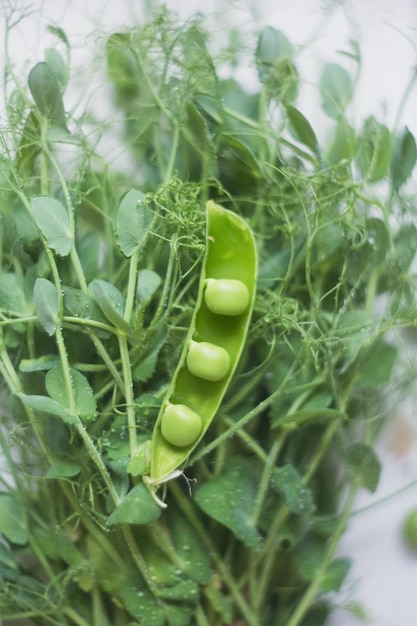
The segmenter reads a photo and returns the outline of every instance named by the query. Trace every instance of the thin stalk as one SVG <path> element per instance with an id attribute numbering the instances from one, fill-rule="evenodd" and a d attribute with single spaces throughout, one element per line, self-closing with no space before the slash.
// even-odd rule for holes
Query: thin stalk
<path id="1" fill-rule="evenodd" d="M 345 531 L 347 522 L 358 488 L 356 480 L 351 486 L 343 511 L 339 519 L 339 522 L 331 538 L 323 559 L 319 567 L 316 569 L 314 578 L 308 587 L 304 595 L 299 602 L 294 612 L 286 626 L 299 626 L 304 618 L 310 607 L 314 601 L 320 589 L 320 585 L 333 557 L 342 535 Z"/>
<path id="2" fill-rule="evenodd" d="M 272 472 L 275 467 L 277 458 L 285 439 L 285 432 L 284 435 L 275 440 L 265 462 L 254 505 L 251 517 L 252 524 L 256 526 L 260 518 L 269 486 Z"/>
<path id="3" fill-rule="evenodd" d="M 130 324 L 132 315 L 133 308 L 136 292 L 136 284 L 137 270 L 138 260 L 141 249 L 142 248 L 138 247 L 130 259 L 129 268 L 129 273 L 125 309 L 124 314 L 124 318 L 126 322 Z"/>
<path id="4" fill-rule="evenodd" d="M 257 580 L 259 581 L 254 597 L 254 606 L 260 607 L 269 589 L 270 577 L 276 561 L 276 551 L 274 547 L 278 530 L 289 516 L 290 512 L 287 506 L 283 505 L 279 510 L 270 528 L 267 540 L 264 544 L 261 555 L 262 558 L 258 558 L 259 565 L 261 563 L 261 571 Z M 330 443 L 338 426 L 338 422 L 332 422 L 327 428 L 323 436 L 315 454 L 303 479 L 305 486 L 310 481 Z"/>
<path id="5" fill-rule="evenodd" d="M 206 547 L 218 570 L 221 576 L 222 580 L 229 589 L 232 597 L 236 605 L 245 621 L 246 626 L 262 626 L 242 594 L 233 576 L 226 565 L 223 558 L 219 555 L 214 545 L 204 527 L 193 510 L 191 504 L 184 495 L 178 485 L 173 480 L 170 485 L 171 490 L 178 504 L 197 532 Z"/>
<path id="6" fill-rule="evenodd" d="M 69 607 L 63 607 L 62 612 L 78 626 L 93 626 L 87 621 L 78 613 L 73 609 Z M 98 626 L 95 623 L 94 626 Z"/>
<path id="7" fill-rule="evenodd" d="M 123 525 L 123 534 L 132 557 L 147 585 L 152 594 L 157 598 L 158 596 L 158 589 L 156 584 L 152 578 L 149 572 L 148 566 L 133 536 L 132 532 L 131 527 L 127 525 Z"/>
<path id="8" fill-rule="evenodd" d="M 126 404 L 126 408 L 131 458 L 135 456 L 138 447 L 135 409 L 132 374 L 127 339 L 125 335 L 119 334 L 119 346 L 124 384 L 124 388 Z"/>

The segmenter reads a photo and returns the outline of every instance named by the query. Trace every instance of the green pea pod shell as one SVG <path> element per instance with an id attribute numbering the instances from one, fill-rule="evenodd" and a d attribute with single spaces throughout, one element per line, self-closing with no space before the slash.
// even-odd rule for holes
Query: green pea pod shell
<path id="1" fill-rule="evenodd" d="M 235 371 L 244 345 L 250 321 L 255 296 L 257 271 L 257 254 L 252 232 L 247 222 L 236 214 L 210 201 L 206 204 L 206 247 L 196 305 L 191 324 L 180 359 L 156 421 L 151 444 L 151 455 L 150 475 L 143 478 L 153 488 L 177 475 L 191 453 L 202 439 L 214 418 Z M 226 351 L 230 358 L 230 365 L 218 381 L 210 370 L 218 359 L 207 359 L 207 378 L 192 374 L 187 366 L 187 357 L 190 347 L 195 346 L 195 342 L 205 342 Z M 228 307 L 227 299 L 219 314 L 210 309 L 205 300 L 205 291 L 208 284 L 221 287 L 218 291 L 222 293 L 230 280 L 232 294 L 237 284 L 236 297 L 230 299 L 230 312 L 223 310 Z M 161 422 L 171 420 L 164 431 L 167 436 L 177 427 L 175 421 L 176 405 L 178 405 L 178 429 L 184 429 L 184 436 L 175 437 L 176 446 L 169 442 L 162 433 Z M 201 419 L 201 429 L 190 444 L 186 422 L 188 411 L 183 408 L 188 406 L 192 428 L 196 428 L 196 413 Z M 243 311 L 235 304 L 243 292 Z M 198 370 L 204 370 L 204 362 Z"/>

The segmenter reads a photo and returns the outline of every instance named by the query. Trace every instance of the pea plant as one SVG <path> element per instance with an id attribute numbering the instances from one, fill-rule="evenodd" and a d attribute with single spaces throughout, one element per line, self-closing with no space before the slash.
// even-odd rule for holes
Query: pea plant
<path id="1" fill-rule="evenodd" d="M 249 53 L 258 73 L 258 88 L 251 94 L 232 76 L 246 50 L 233 36 L 223 50 L 212 49 L 210 33 L 199 16 L 183 24 L 164 8 L 139 26 L 107 34 L 97 68 L 112 98 L 113 114 L 103 121 L 89 96 L 69 106 L 71 44 L 63 29 L 50 28 L 57 45 L 46 49 L 25 77 L 15 74 L 9 54 L 5 79 L 6 114 L 2 122 L 0 162 L 0 305 L 1 445 L 4 460 L 0 480 L 0 615 L 5 625 L 24 618 L 26 624 L 72 626 L 318 626 L 327 623 L 349 570 L 350 558 L 336 552 L 360 489 L 376 491 L 382 465 L 373 447 L 377 433 L 416 376 L 410 350 L 417 315 L 413 263 L 417 242 L 412 174 L 417 155 L 415 138 L 407 127 L 390 128 L 376 115 L 354 124 L 351 109 L 361 62 L 360 51 L 354 44 L 322 68 L 316 92 L 330 132 L 320 140 L 315 121 L 300 110 L 299 94 L 305 81 L 295 47 L 281 30 L 264 27 Z M 124 167 L 105 146 L 109 139 L 126 161 Z"/>

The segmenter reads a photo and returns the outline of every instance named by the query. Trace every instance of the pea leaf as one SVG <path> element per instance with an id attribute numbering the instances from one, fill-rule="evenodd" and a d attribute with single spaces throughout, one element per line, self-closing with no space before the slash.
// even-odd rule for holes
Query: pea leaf
<path id="1" fill-rule="evenodd" d="M 159 348 L 146 355 L 135 368 L 132 373 L 133 380 L 136 381 L 145 382 L 150 379 L 153 374 L 155 370 L 159 354 L 160 348 Z"/>
<path id="2" fill-rule="evenodd" d="M 161 283 L 161 277 L 155 271 L 148 269 L 143 269 L 138 272 L 137 291 L 137 297 L 140 303 L 144 306 L 146 305 L 157 290 Z"/>
<path id="3" fill-rule="evenodd" d="M 96 414 L 96 403 L 92 389 L 85 376 L 80 372 L 71 367 L 70 372 L 72 387 L 77 414 L 82 418 L 91 420 L 95 418 Z M 47 391 L 51 397 L 60 404 L 64 409 L 68 409 L 70 405 L 70 400 L 68 396 L 67 387 L 62 366 L 60 365 L 53 368 L 47 373 L 45 381 Z"/>
<path id="4" fill-rule="evenodd" d="M 50 248 L 54 249 L 59 255 L 65 257 L 70 253 L 73 245 L 73 235 L 71 229 L 69 216 L 67 211 L 60 201 L 54 198 L 43 196 L 39 196 L 32 199 L 31 204 L 32 212 L 36 223 L 39 229 L 45 237 Z"/>
<path id="5" fill-rule="evenodd" d="M 129 612 L 135 619 L 139 620 L 140 624 L 146 624 L 146 626 L 164 626 L 166 623 L 166 617 L 164 609 L 154 596 L 146 589 L 139 589 L 135 586 L 125 585 L 117 592 L 117 596 Z"/>
<path id="6" fill-rule="evenodd" d="M 397 347 L 384 341 L 383 339 L 379 339 L 369 346 L 367 350 L 361 354 L 361 358 L 355 370 L 356 382 L 358 388 L 365 388 L 383 384 L 389 381 L 390 377 L 398 356 L 398 351 Z"/>
<path id="7" fill-rule="evenodd" d="M 0 308 L 12 314 L 26 315 L 32 313 L 31 308 L 27 300 L 25 286 L 25 282 L 23 277 L 14 273 L 6 272 L 0 275 Z"/>
<path id="8" fill-rule="evenodd" d="M 167 328 L 163 325 L 161 325 L 159 330 L 153 340 L 148 352 L 144 354 L 141 360 L 132 372 L 133 380 L 136 381 L 146 382 L 153 374 L 155 370 L 159 354 L 162 347 L 166 341 L 168 334 Z"/>
<path id="9" fill-rule="evenodd" d="M 273 27 L 268 26 L 263 29 L 259 36 L 256 49 L 255 56 L 256 62 L 261 65 L 266 64 L 273 64 L 278 60 L 284 58 L 290 58 L 293 53 L 293 48 L 291 43 L 283 32 Z"/>
<path id="10" fill-rule="evenodd" d="M 327 569 L 320 585 L 323 590 L 327 592 L 335 592 L 339 591 L 349 571 L 351 564 L 350 559 L 341 557 L 333 560 Z"/>
<path id="11" fill-rule="evenodd" d="M 215 587 L 210 585 L 206 585 L 203 590 L 204 590 L 204 594 L 208 601 L 210 606 L 221 618 L 225 624 L 231 624 L 233 620 L 233 608 L 231 598 L 219 589 Z"/>
<path id="12" fill-rule="evenodd" d="M 55 76 L 62 91 L 66 84 L 68 79 L 66 67 L 64 61 L 58 51 L 54 48 L 45 48 L 45 60 L 46 62 L 53 72 Z"/>
<path id="13" fill-rule="evenodd" d="M 19 501 L 12 494 L 0 493 L 0 534 L 3 534 L 10 542 L 20 545 L 27 544 L 28 536 L 25 511 Z"/>
<path id="14" fill-rule="evenodd" d="M 19 370 L 22 372 L 26 372 L 47 371 L 60 363 L 60 359 L 58 355 L 52 354 L 46 354 L 39 357 L 31 359 L 22 359 L 19 364 Z"/>
<path id="15" fill-rule="evenodd" d="M 354 128 L 343 118 L 338 119 L 325 154 L 325 160 L 332 164 L 338 164 L 344 161 L 351 161 L 354 155 L 356 147 L 356 136 Z"/>
<path id="16" fill-rule="evenodd" d="M 307 582 L 314 580 L 317 575 L 317 570 L 321 567 L 325 554 L 325 545 L 315 540 L 310 540 L 302 543 L 296 548 L 296 557 L 298 570 L 302 578 Z M 350 560 L 345 558 L 337 558 L 330 563 L 320 581 L 320 587 L 323 591 L 330 592 L 339 590 L 350 568 Z"/>
<path id="17" fill-rule="evenodd" d="M 299 473 L 292 464 L 287 464 L 276 470 L 272 477 L 272 484 L 282 496 L 285 503 L 292 512 L 298 514 L 310 514 L 314 512 L 315 508 L 311 491 L 305 486 Z"/>
<path id="18" fill-rule="evenodd" d="M 397 232 L 395 233 L 394 240 L 396 256 L 396 264 L 401 272 L 406 271 L 410 266 L 416 256 L 417 246 L 417 226 L 413 223 L 406 223 L 401 225 Z"/>
<path id="19" fill-rule="evenodd" d="M 55 333 L 58 321 L 58 314 L 59 310 L 58 297 L 55 286 L 48 280 L 43 278 L 38 278 L 35 283 L 34 290 L 34 299 L 35 309 L 41 324 L 47 334 L 51 336 Z"/>
<path id="20" fill-rule="evenodd" d="M 152 214 L 150 210 L 144 202 L 144 194 L 138 190 L 131 190 L 123 196 L 117 213 L 116 224 L 117 242 L 123 254 L 127 257 L 131 257 L 135 252 L 149 231 L 149 227 L 152 219 Z"/>
<path id="21" fill-rule="evenodd" d="M 354 477 L 359 480 L 360 485 L 369 491 L 374 493 L 378 485 L 381 471 L 381 464 L 375 452 L 369 445 L 362 443 L 354 443 L 343 453 L 348 466 L 349 470 Z"/>
<path id="22" fill-rule="evenodd" d="M 27 406 L 37 411 L 38 411 L 59 417 L 67 424 L 72 424 L 76 421 L 74 416 L 68 411 L 57 401 L 47 396 L 37 395 L 28 395 L 21 393 L 17 394 L 17 395 L 26 407 Z"/>
<path id="23" fill-rule="evenodd" d="M 353 92 L 353 87 L 352 80 L 348 72 L 341 65 L 334 63 L 329 63 L 324 66 L 320 79 L 320 90 L 322 101 L 322 107 L 326 114 L 333 119 L 337 120 L 342 117 L 345 109 L 351 100 Z"/>
<path id="24" fill-rule="evenodd" d="M 62 560 L 71 565 L 81 565 L 83 558 L 74 543 L 68 536 L 63 527 L 58 525 L 53 528 L 53 532 L 45 529 L 38 526 L 34 528 L 33 533 L 35 538 L 36 544 L 44 555 L 53 560 Z"/>
<path id="25" fill-rule="evenodd" d="M 192 525 L 174 508 L 168 508 L 169 526 L 170 532 L 175 546 L 176 552 L 181 561 L 181 569 L 191 578 L 203 585 L 209 582 L 211 576 L 210 559 L 206 548 Z"/>
<path id="26" fill-rule="evenodd" d="M 77 242 L 77 249 L 86 279 L 89 282 L 93 280 L 97 275 L 99 270 L 100 253 L 100 239 L 98 233 L 95 231 L 91 231 L 84 234 Z"/>
<path id="27" fill-rule="evenodd" d="M 58 80 L 54 72 L 47 62 L 40 62 L 29 72 L 28 82 L 29 88 L 35 103 L 41 115 L 48 120 L 51 129 L 50 140 L 59 139 L 65 134 L 69 133 L 66 123 L 66 116 L 60 88 Z"/>
<path id="28" fill-rule="evenodd" d="M 237 457 L 228 463 L 223 474 L 202 485 L 196 492 L 195 500 L 205 513 L 227 527 L 247 546 L 258 552 L 261 546 L 261 538 L 251 519 L 256 493 L 256 478 L 249 463 L 245 459 Z"/>
<path id="29" fill-rule="evenodd" d="M 417 150 L 416 141 L 413 135 L 406 126 L 396 137 L 391 167 L 393 187 L 398 190 L 409 178 L 413 170 L 417 160 Z"/>
<path id="30" fill-rule="evenodd" d="M 309 582 L 315 578 L 317 570 L 321 565 L 324 557 L 325 545 L 315 540 L 306 540 L 301 542 L 296 548 L 296 558 L 298 571 L 303 580 Z"/>
<path id="31" fill-rule="evenodd" d="M 392 141 L 391 134 L 387 126 L 379 123 L 372 115 L 365 120 L 360 137 L 358 139 L 358 148 L 356 158 L 356 162 L 362 175 L 368 182 L 373 183 L 380 181 L 387 175 L 391 163 L 392 149 Z"/>
<path id="32" fill-rule="evenodd" d="M 65 285 L 62 288 L 64 299 L 64 310 L 66 314 L 86 320 L 93 320 L 105 324 L 109 323 L 103 314 L 96 301 L 79 289 Z M 94 333 L 100 337 L 107 338 L 110 336 L 110 332 L 95 326 Z"/>
<path id="33" fill-rule="evenodd" d="M 143 483 L 139 483 L 126 495 L 122 501 L 114 510 L 108 518 L 108 525 L 123 524 L 147 524 L 157 519 L 161 515 L 161 510 Z"/>
<path id="34" fill-rule="evenodd" d="M 1 574 L 8 570 L 9 572 L 18 570 L 18 565 L 16 561 L 15 556 L 11 550 L 9 546 L 6 546 L 0 543 L 0 564 L 5 567 L 2 567 Z"/>
<path id="35" fill-rule="evenodd" d="M 77 475 L 81 470 L 79 465 L 71 461 L 56 461 L 48 470 L 46 474 L 46 478 L 54 479 L 59 478 L 69 478 Z"/>
<path id="36" fill-rule="evenodd" d="M 125 300 L 120 291 L 113 284 L 101 279 L 96 279 L 89 285 L 88 290 L 90 295 L 97 303 L 103 314 L 111 324 L 128 335 L 132 335 L 132 330 L 128 323 L 124 318 Z"/>
<path id="37" fill-rule="evenodd" d="M 308 147 L 314 154 L 318 155 L 319 150 L 317 138 L 311 125 L 305 116 L 297 109 L 292 106 L 287 106 L 286 111 L 289 123 L 289 129 L 294 138 Z"/>
<path id="38" fill-rule="evenodd" d="M 365 311 L 357 309 L 353 309 L 341 315 L 338 321 L 335 332 L 339 338 L 341 345 L 343 361 L 343 371 L 352 365 L 357 358 L 359 353 L 369 336 L 373 321 L 371 316 Z"/>
<path id="39" fill-rule="evenodd" d="M 51 25 L 48 25 L 47 30 L 58 38 L 61 42 L 65 44 L 66 48 L 68 49 L 70 48 L 70 44 L 68 39 L 64 31 L 59 27 Z"/>

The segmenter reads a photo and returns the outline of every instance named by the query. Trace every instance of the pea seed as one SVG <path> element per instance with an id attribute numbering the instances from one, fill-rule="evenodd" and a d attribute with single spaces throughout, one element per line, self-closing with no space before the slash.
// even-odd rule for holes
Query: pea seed
<path id="1" fill-rule="evenodd" d="M 190 372 L 197 377 L 212 381 L 218 381 L 225 377 L 230 367 L 230 357 L 227 351 L 223 348 L 212 343 L 206 342 L 196 342 L 192 341 L 186 360 L 187 366 Z"/>
<path id="2" fill-rule="evenodd" d="M 169 404 L 166 408 L 161 419 L 161 432 L 166 441 L 171 444 L 178 447 L 183 447 L 191 445 L 198 437 L 201 431 L 202 425 L 202 421 L 200 415 L 192 410 L 188 406 L 181 404 Z"/>
<path id="3" fill-rule="evenodd" d="M 210 311 L 218 315 L 236 316 L 242 314 L 248 307 L 250 298 L 248 289 L 242 281 L 233 279 L 208 279 L 204 295 L 205 302 Z"/>

